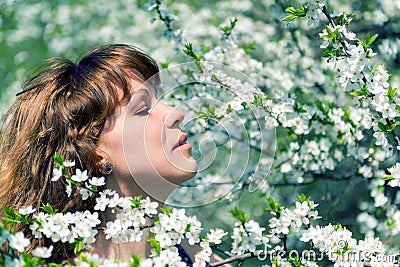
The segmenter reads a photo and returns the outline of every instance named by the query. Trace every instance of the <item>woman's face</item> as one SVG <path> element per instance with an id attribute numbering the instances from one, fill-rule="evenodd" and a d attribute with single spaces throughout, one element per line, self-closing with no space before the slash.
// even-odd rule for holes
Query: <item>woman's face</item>
<path id="1" fill-rule="evenodd" d="M 99 145 L 100 149 L 107 154 L 107 159 L 114 165 L 116 174 L 133 177 L 139 185 L 145 182 L 160 186 L 160 182 L 154 182 L 153 179 L 161 179 L 173 183 L 177 185 L 193 177 L 197 171 L 197 164 L 191 154 L 191 150 L 192 146 L 186 142 L 186 134 L 178 127 L 184 117 L 184 113 L 180 110 L 157 101 L 155 90 L 145 86 L 138 77 L 130 80 L 132 94 L 128 104 L 119 106 L 116 111 L 114 116 L 109 118 L 101 135 Z"/>

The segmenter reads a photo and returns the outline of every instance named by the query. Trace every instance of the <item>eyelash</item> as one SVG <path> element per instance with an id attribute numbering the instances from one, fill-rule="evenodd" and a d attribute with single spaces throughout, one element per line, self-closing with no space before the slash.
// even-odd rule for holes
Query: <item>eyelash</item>
<path id="1" fill-rule="evenodd" d="M 141 109 L 135 113 L 135 115 L 146 116 L 144 115 L 149 115 L 149 111 L 151 110 L 151 106 L 147 105 L 146 104 L 145 109 Z"/>

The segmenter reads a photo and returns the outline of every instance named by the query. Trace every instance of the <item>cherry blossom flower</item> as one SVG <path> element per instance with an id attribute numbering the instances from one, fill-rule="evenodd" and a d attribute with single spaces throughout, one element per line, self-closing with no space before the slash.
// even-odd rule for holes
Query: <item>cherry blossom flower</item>
<path id="1" fill-rule="evenodd" d="M 82 172 L 78 167 L 76 170 L 76 174 L 72 175 L 71 178 L 74 181 L 79 182 L 83 182 L 87 180 L 89 178 L 87 174 L 87 170 L 86 170 Z"/>
<path id="2" fill-rule="evenodd" d="M 20 252 L 23 252 L 26 247 L 30 245 L 30 243 L 29 239 L 25 238 L 23 232 L 18 232 L 14 234 L 9 236 L 9 246 L 14 249 Z"/>
<path id="3" fill-rule="evenodd" d="M 35 248 L 32 252 L 32 255 L 38 257 L 43 258 L 47 258 L 51 257 L 51 254 L 53 250 L 53 246 L 49 246 L 51 247 L 39 247 Z"/>

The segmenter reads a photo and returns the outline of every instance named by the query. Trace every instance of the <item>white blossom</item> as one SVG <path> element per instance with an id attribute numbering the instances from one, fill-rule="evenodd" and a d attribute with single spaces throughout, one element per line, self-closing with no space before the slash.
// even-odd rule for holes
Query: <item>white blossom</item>
<path id="1" fill-rule="evenodd" d="M 78 182 L 83 182 L 87 180 L 89 178 L 87 174 L 87 170 L 83 171 L 83 172 L 78 168 L 77 167 L 76 172 L 73 176 L 72 174 L 71 178 L 72 180 Z"/>
<path id="2" fill-rule="evenodd" d="M 23 232 L 18 232 L 13 235 L 10 235 L 9 238 L 9 246 L 19 252 L 23 252 L 26 247 L 30 245 L 30 243 L 29 239 L 25 238 Z"/>
<path id="3" fill-rule="evenodd" d="M 53 250 L 53 246 L 49 246 L 51 247 L 39 247 L 35 248 L 32 252 L 32 255 L 41 258 L 47 258 L 51 257 L 51 254 Z"/>

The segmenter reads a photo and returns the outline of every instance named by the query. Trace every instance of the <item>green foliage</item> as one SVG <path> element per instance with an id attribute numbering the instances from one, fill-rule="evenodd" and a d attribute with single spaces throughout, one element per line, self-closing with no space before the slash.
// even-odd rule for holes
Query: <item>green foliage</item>
<path id="1" fill-rule="evenodd" d="M 56 152 L 53 157 L 55 165 L 62 166 L 64 166 L 64 160 L 62 156 L 57 154 Z"/>
<path id="2" fill-rule="evenodd" d="M 266 198 L 266 199 L 269 206 L 270 207 L 265 209 L 267 210 L 271 210 L 275 212 L 277 217 L 279 217 L 280 213 L 283 211 L 284 207 L 281 206 L 277 203 L 270 197 Z"/>
<path id="3" fill-rule="evenodd" d="M 200 59 L 202 59 L 200 54 L 197 54 L 194 52 L 192 43 L 189 43 L 185 44 L 185 49 L 183 49 L 183 52 L 187 55 L 189 56 L 197 62 L 202 60 Z"/>
<path id="4" fill-rule="evenodd" d="M 264 102 L 264 96 L 261 94 L 253 94 L 254 98 L 254 100 L 250 103 L 256 106 L 262 107 Z"/>
<path id="5" fill-rule="evenodd" d="M 339 49 L 326 49 L 322 51 L 322 56 L 326 58 L 328 58 L 328 62 L 334 59 L 344 57 L 347 55 L 341 50 Z"/>
<path id="6" fill-rule="evenodd" d="M 238 220 L 243 224 L 247 222 L 249 218 L 249 215 L 244 213 L 242 210 L 236 207 L 235 207 L 230 211 L 232 216 Z"/>
<path id="7" fill-rule="evenodd" d="M 28 216 L 29 215 L 23 215 L 18 212 L 17 212 L 10 208 L 6 207 L 4 207 L 4 212 L 6 216 L 7 217 L 3 217 L 2 220 L 6 227 L 8 227 L 10 230 L 15 224 L 22 223 L 28 223 L 31 221 Z"/>
<path id="8" fill-rule="evenodd" d="M 52 207 L 48 202 L 46 205 L 42 204 L 43 205 L 39 208 L 41 209 L 45 212 L 51 215 L 53 215 L 57 213 L 57 210 Z"/>
<path id="9" fill-rule="evenodd" d="M 97 264 L 94 263 L 89 261 L 88 257 L 83 253 L 82 252 L 79 256 L 80 261 L 83 263 L 88 263 L 86 264 L 90 267 L 97 267 Z"/>
<path id="10" fill-rule="evenodd" d="M 154 237 L 151 237 L 147 239 L 148 241 L 151 245 L 151 246 L 157 255 L 160 255 L 161 249 L 161 247 L 159 243 Z"/>
<path id="11" fill-rule="evenodd" d="M 78 255 L 81 250 L 82 250 L 83 246 L 83 237 L 77 237 L 79 238 L 75 238 L 74 242 L 70 245 L 72 245 L 74 249 L 74 254 L 77 255 Z"/>
<path id="12" fill-rule="evenodd" d="M 132 255 L 132 258 L 131 267 L 140 267 L 140 261 L 141 257 L 140 256 Z"/>
<path id="13" fill-rule="evenodd" d="M 352 91 L 351 93 L 350 91 L 350 95 L 355 96 L 367 96 L 368 94 L 368 88 L 365 86 L 364 85 L 361 89 Z"/>
<path id="14" fill-rule="evenodd" d="M 349 25 L 352 19 L 354 18 L 355 14 L 351 13 L 349 13 L 343 12 L 341 15 L 335 18 L 334 19 L 335 24 L 338 25 Z"/>
<path id="15" fill-rule="evenodd" d="M 23 258 L 25 263 L 24 266 L 25 267 L 34 267 L 38 266 L 41 262 L 39 258 L 33 257 L 32 257 L 25 252 L 22 253 L 22 258 Z"/>
<path id="16" fill-rule="evenodd" d="M 290 14 L 282 19 L 282 21 L 286 21 L 289 23 L 291 23 L 302 17 L 305 17 L 307 12 L 307 8 L 304 6 L 299 7 L 301 8 L 288 7 L 285 11 Z"/>
<path id="17" fill-rule="evenodd" d="M 188 223 L 185 229 L 185 233 L 190 232 L 191 226 L 190 222 L 189 225 Z"/>
<path id="18" fill-rule="evenodd" d="M 222 39 L 227 39 L 232 33 L 232 32 L 236 25 L 238 21 L 238 18 L 236 17 L 234 18 L 229 20 L 229 25 L 221 27 L 220 29 L 224 32 L 223 33 Z"/>
<path id="19" fill-rule="evenodd" d="M 298 198 L 300 202 L 309 201 L 310 199 L 310 197 L 308 197 L 304 194 L 302 194 L 298 196 Z"/>
<path id="20" fill-rule="evenodd" d="M 377 38 L 378 36 L 378 34 L 376 34 L 372 36 L 371 36 L 369 32 L 368 32 L 366 36 L 366 37 L 365 41 L 361 40 L 362 39 L 357 38 L 359 44 L 361 44 L 363 46 L 364 50 L 367 50 Z"/>
<path id="21" fill-rule="evenodd" d="M 335 225 L 334 226 L 334 231 L 343 230 L 344 229 L 342 225 L 341 224 L 337 224 Z"/>
<path id="22" fill-rule="evenodd" d="M 142 195 L 138 196 L 135 196 L 131 201 L 133 209 L 134 208 L 139 208 L 141 205 Z"/>
<path id="23" fill-rule="evenodd" d="M 250 41 L 252 42 L 242 44 L 241 46 L 245 53 L 247 54 L 254 50 L 255 50 L 255 43 L 254 41 Z"/>
<path id="24" fill-rule="evenodd" d="M 395 98 L 397 94 L 398 89 L 397 88 L 393 88 L 391 85 L 388 90 L 388 91 L 387 95 L 390 101 L 393 101 Z"/>
<path id="25" fill-rule="evenodd" d="M 163 207 L 159 209 L 161 210 L 161 211 L 168 216 L 170 216 L 170 215 L 172 212 L 173 208 L 171 207 Z"/>
<path id="26" fill-rule="evenodd" d="M 327 25 L 325 25 L 325 29 L 326 33 L 322 35 L 319 36 L 324 39 L 329 39 L 333 41 L 333 43 L 336 43 L 341 37 L 340 33 L 338 29 L 333 30 Z"/>
<path id="27" fill-rule="evenodd" d="M 390 133 L 391 132 L 396 128 L 396 123 L 385 124 L 381 122 L 378 122 L 378 126 L 381 131 Z"/>
<path id="28" fill-rule="evenodd" d="M 205 122 L 210 122 L 211 119 L 219 120 L 223 118 L 223 116 L 216 116 L 215 111 L 215 107 L 214 105 L 210 105 L 207 110 L 206 112 L 199 112 L 198 117 L 199 118 L 201 118 L 205 120 Z M 228 114 L 230 109 L 231 111 L 231 109 L 228 104 L 227 112 Z"/>

